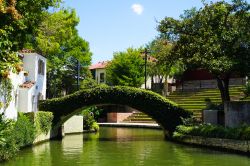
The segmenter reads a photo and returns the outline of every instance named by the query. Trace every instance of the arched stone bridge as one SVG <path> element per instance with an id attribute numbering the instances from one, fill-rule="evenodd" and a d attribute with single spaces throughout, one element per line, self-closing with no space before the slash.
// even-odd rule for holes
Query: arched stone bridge
<path id="1" fill-rule="evenodd" d="M 53 128 L 58 129 L 65 121 L 75 114 L 81 111 L 85 108 L 92 106 L 115 104 L 116 105 L 125 105 L 133 108 L 145 113 L 155 120 L 157 123 L 163 127 L 166 132 L 172 133 L 177 125 L 181 124 L 181 117 L 185 118 L 190 116 L 190 112 L 186 111 L 181 108 L 175 103 L 153 92 L 136 88 L 121 86 L 115 87 L 100 87 L 91 89 L 87 89 L 79 91 L 73 94 L 65 96 L 66 97 L 52 99 L 41 102 L 39 106 L 39 110 L 44 111 L 49 111 L 54 113 Z"/>

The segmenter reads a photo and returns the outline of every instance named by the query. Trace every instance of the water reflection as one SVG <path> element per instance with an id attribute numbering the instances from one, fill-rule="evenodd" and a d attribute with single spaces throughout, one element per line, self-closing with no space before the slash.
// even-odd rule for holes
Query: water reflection
<path id="1" fill-rule="evenodd" d="M 67 136 L 61 141 L 51 141 L 31 148 L 27 148 L 21 151 L 15 160 L 1 164 L 0 165 L 17 166 L 65 166 L 72 165 L 76 166 L 80 165 L 103 166 L 161 166 L 165 165 L 178 166 L 186 166 L 199 165 L 210 166 L 214 165 L 227 166 L 241 165 L 240 166 L 250 165 L 250 158 L 243 156 L 235 155 L 214 151 L 176 144 L 165 141 L 163 135 L 162 131 L 149 129 L 137 129 L 115 128 L 101 128 L 100 132 L 96 134 L 71 135 Z"/>

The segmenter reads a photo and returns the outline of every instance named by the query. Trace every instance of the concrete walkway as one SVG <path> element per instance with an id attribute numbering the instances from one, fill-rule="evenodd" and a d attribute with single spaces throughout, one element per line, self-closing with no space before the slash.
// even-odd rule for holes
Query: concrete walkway
<path id="1" fill-rule="evenodd" d="M 138 128 L 145 128 L 158 129 L 162 129 L 161 126 L 157 125 L 159 124 L 151 123 L 99 123 L 98 122 L 99 126 L 108 127 L 123 127 Z"/>

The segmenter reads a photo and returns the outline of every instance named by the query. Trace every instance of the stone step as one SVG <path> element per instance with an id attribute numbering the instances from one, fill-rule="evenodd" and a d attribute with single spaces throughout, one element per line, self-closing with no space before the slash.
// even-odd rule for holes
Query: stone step
<path id="1" fill-rule="evenodd" d="M 138 123 L 156 123 L 155 121 L 146 114 L 140 112 L 136 112 L 134 113 L 124 120 L 123 122 Z"/>

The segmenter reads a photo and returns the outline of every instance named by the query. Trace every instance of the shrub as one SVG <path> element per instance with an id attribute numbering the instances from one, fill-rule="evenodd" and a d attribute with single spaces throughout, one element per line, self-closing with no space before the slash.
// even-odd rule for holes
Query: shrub
<path id="1" fill-rule="evenodd" d="M 245 97 L 246 97 L 250 96 L 250 81 L 248 81 L 244 88 L 243 93 L 244 91 Z"/>
<path id="2" fill-rule="evenodd" d="M 19 115 L 14 127 L 14 134 L 13 132 L 18 147 L 23 147 L 32 144 L 35 138 L 35 128 L 34 124 L 30 118 L 22 113 L 19 113 Z"/>
<path id="3" fill-rule="evenodd" d="M 94 113 L 90 111 L 92 111 L 91 108 L 89 108 L 82 111 L 84 112 L 82 112 L 83 118 L 83 129 L 86 130 L 91 130 L 92 127 L 95 121 L 94 117 Z"/>
<path id="4" fill-rule="evenodd" d="M 42 133 L 47 134 L 50 130 L 52 126 L 53 114 L 50 112 L 44 112 L 40 111 L 35 114 L 35 121 L 36 133 L 37 135 Z"/>
<path id="5" fill-rule="evenodd" d="M 51 128 L 52 124 L 53 114 L 50 112 L 37 112 L 35 115 L 32 111 L 32 113 L 20 113 L 19 112 L 17 121 L 9 120 L 5 119 L 1 113 L 0 116 L 0 161 L 8 160 L 9 159 L 14 156 L 19 149 L 25 146 L 32 145 L 33 142 L 35 138 L 36 134 L 45 133 L 47 133 Z"/>
<path id="6" fill-rule="evenodd" d="M 94 130 L 95 132 L 99 131 L 99 126 L 97 122 L 94 122 L 91 127 L 91 130 Z"/>
<path id="7" fill-rule="evenodd" d="M 250 126 L 246 127 L 242 130 L 241 135 L 241 139 L 248 140 L 250 140 Z"/>
<path id="8" fill-rule="evenodd" d="M 1 113 L 0 115 L 0 161 L 2 161 L 7 160 L 14 156 L 18 150 L 18 148 L 15 139 L 13 135 L 14 129 L 14 121 L 5 119 L 3 115 Z"/>
<path id="9" fill-rule="evenodd" d="M 79 88 L 84 89 L 94 88 L 98 86 L 97 82 L 93 79 L 91 78 L 88 78 L 84 79 L 81 83 L 81 87 Z"/>
<path id="10" fill-rule="evenodd" d="M 250 140 L 250 126 L 243 125 L 239 127 L 235 128 L 230 128 L 226 127 L 207 124 L 200 124 L 202 125 L 191 126 L 187 126 L 183 125 L 177 126 L 176 130 L 173 135 L 173 137 L 178 139 L 181 138 L 182 138 L 188 135 L 197 136 L 207 137 L 214 138 L 222 138 L 231 139 L 246 140 Z"/>
<path id="11" fill-rule="evenodd" d="M 83 129 L 86 130 L 93 130 L 97 132 L 98 130 L 99 132 L 99 126 L 96 121 L 97 121 L 98 118 L 100 114 L 103 110 L 98 108 L 99 107 L 93 106 L 91 107 L 90 107 L 82 111 L 83 119 Z"/>

